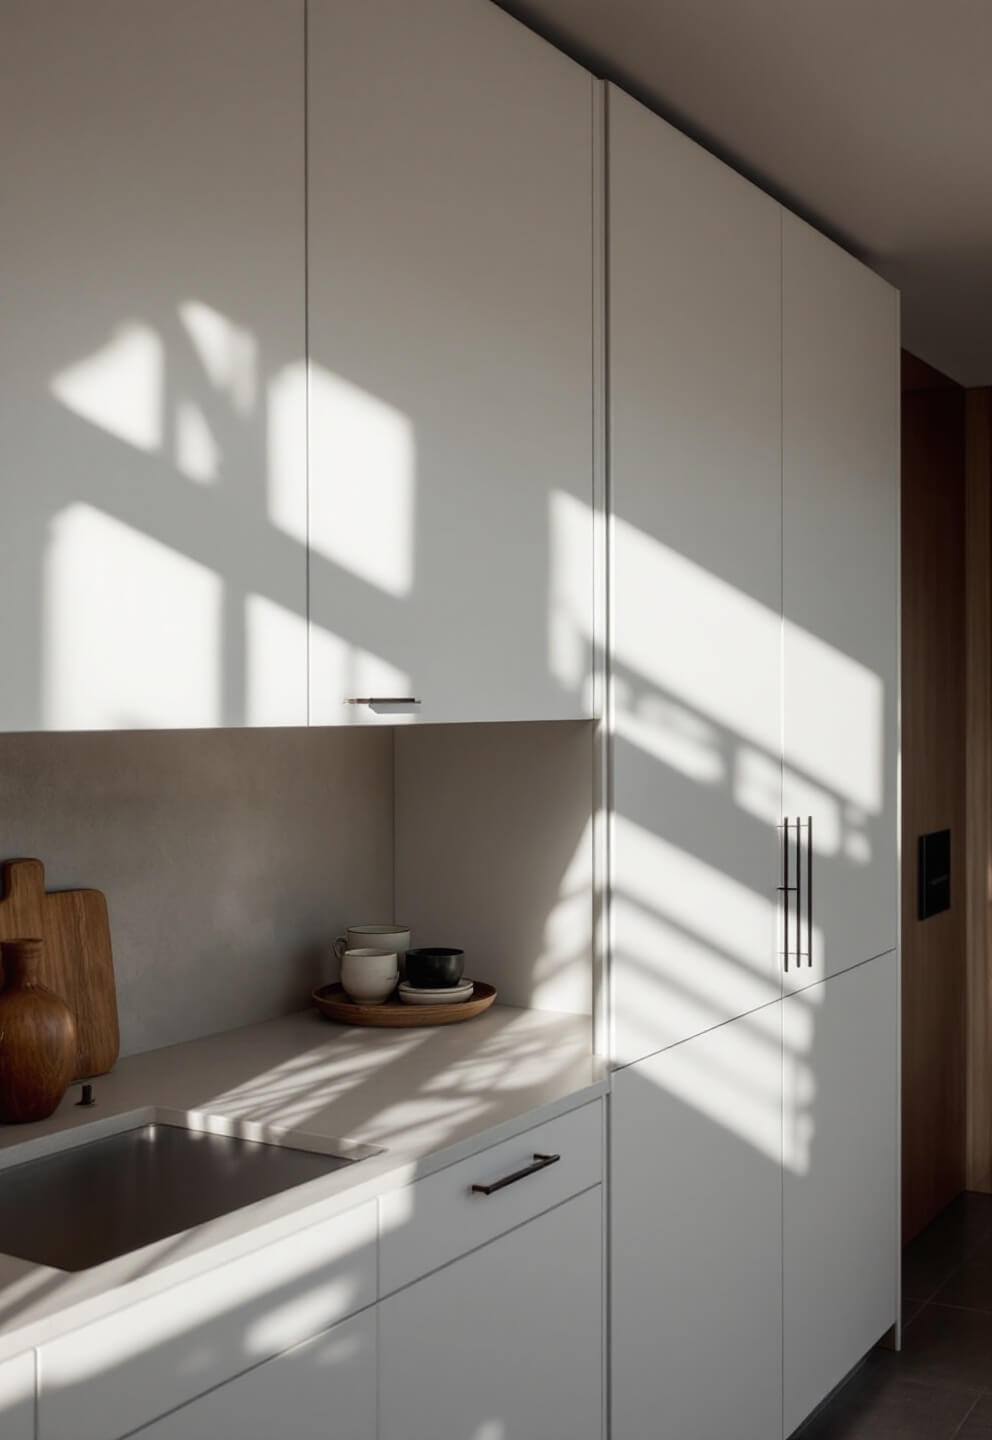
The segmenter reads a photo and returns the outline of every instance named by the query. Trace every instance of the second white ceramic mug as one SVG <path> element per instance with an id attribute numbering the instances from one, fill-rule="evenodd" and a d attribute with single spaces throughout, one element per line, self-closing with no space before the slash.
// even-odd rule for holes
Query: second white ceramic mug
<path id="1" fill-rule="evenodd" d="M 398 958 L 401 973 L 404 965 L 406 951 L 410 948 L 411 936 L 410 929 L 395 924 L 363 925 L 349 927 L 345 935 L 337 938 L 334 942 L 334 951 L 340 962 L 348 949 L 370 948 L 395 952 Z"/>
<path id="2" fill-rule="evenodd" d="M 364 947 L 345 950 L 341 958 L 341 985 L 350 998 L 358 1003 L 368 1005 L 382 1004 L 394 990 L 399 980 L 398 959 L 395 952 Z"/>

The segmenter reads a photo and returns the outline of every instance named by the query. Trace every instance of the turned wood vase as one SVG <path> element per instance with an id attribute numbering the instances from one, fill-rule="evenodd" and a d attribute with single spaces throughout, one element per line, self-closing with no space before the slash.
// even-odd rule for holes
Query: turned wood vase
<path id="1" fill-rule="evenodd" d="M 0 1123 L 28 1123 L 51 1116 L 63 1097 L 75 1070 L 77 1038 L 73 1015 L 65 1001 L 39 981 L 43 943 L 39 938 L 3 942 L 0 946 L 3 986 L 0 990 Z"/>

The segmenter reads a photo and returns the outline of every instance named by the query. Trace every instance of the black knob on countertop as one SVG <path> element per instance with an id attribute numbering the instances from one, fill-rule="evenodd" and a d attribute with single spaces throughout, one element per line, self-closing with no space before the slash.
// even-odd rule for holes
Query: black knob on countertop
<path id="1" fill-rule="evenodd" d="M 80 1106 L 92 1106 L 95 1102 L 93 1095 L 93 1086 L 89 1082 L 82 1085 L 81 1099 L 76 1103 Z"/>

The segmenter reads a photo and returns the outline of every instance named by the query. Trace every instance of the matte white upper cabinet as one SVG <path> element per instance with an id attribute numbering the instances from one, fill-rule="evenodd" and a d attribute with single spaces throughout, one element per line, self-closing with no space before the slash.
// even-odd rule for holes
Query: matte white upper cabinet
<path id="1" fill-rule="evenodd" d="M 777 827 L 781 817 L 781 716 L 780 211 L 772 200 L 621 91 L 608 88 L 608 151 L 610 450 L 613 542 L 614 796 L 614 1056 L 635 1060 L 780 996 L 782 963 L 777 951 Z"/>
<path id="2" fill-rule="evenodd" d="M 899 430 L 898 293 L 806 223 L 783 214 L 783 523 L 785 814 L 803 823 L 813 815 L 813 964 L 791 965 L 787 985 L 803 985 L 891 949 L 897 944 L 897 847 Z M 808 952 L 805 895 L 800 898 L 800 949 Z M 790 840 L 795 884 L 795 833 Z M 799 875 L 807 882 L 805 853 Z"/>
<path id="3" fill-rule="evenodd" d="M 0 591 L 5 619 L 0 636 L 0 730 L 305 724 L 307 672 L 304 23 L 303 0 L 85 0 L 5 0 L 0 27 L 0 204 L 3 383 L 0 387 Z"/>
<path id="4" fill-rule="evenodd" d="M 593 635 L 593 351 L 594 273 L 593 81 L 590 75 L 485 0 L 312 0 L 309 9 L 309 172 L 310 717 L 314 723 L 552 719 L 588 715 Z M 370 697 L 417 699 L 417 707 L 348 705 Z"/>

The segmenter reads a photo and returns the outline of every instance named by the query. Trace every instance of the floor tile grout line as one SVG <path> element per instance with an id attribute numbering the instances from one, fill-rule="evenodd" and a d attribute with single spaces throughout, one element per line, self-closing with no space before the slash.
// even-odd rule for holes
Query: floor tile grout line
<path id="1" fill-rule="evenodd" d="M 953 1304 L 933 1300 L 926 1303 L 922 1308 L 932 1308 L 953 1310 L 970 1314 L 981 1315 L 992 1318 L 992 1303 L 986 1308 L 959 1304 Z"/>
<path id="2" fill-rule="evenodd" d="M 971 1405 L 957 1426 L 948 1438 L 948 1440 L 956 1440 L 962 1433 L 965 1425 L 978 1406 L 982 1398 L 981 1394 L 975 1396 L 975 1398 Z"/>

